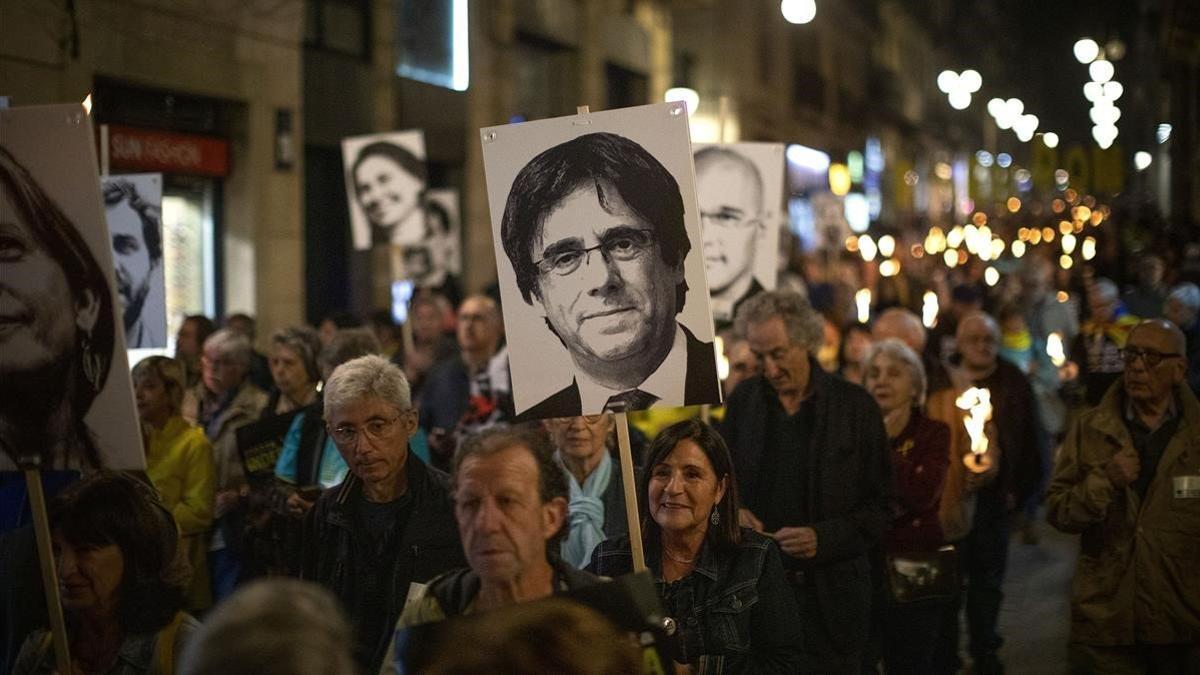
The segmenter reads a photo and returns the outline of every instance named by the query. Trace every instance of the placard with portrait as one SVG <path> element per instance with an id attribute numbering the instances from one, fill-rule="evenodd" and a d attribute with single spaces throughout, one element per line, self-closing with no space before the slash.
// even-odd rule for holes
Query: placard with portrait
<path id="1" fill-rule="evenodd" d="M 110 234 L 116 285 L 126 340 L 129 349 L 167 348 L 167 324 L 162 217 L 162 175 L 157 173 L 102 176 L 101 192 L 104 203 L 106 221 Z"/>
<path id="2" fill-rule="evenodd" d="M 760 291 L 773 289 L 776 285 L 779 228 L 783 219 L 782 205 L 784 158 L 784 144 L 748 143 L 698 144 L 694 146 L 694 160 L 697 190 L 704 240 L 703 252 L 714 320 L 719 323 L 731 323 L 739 303 Z"/>
<path id="3" fill-rule="evenodd" d="M 343 138 L 342 145 L 345 187 L 350 210 L 353 245 L 356 250 L 368 250 L 377 245 L 397 244 L 402 246 L 419 243 L 425 239 L 426 223 L 422 207 L 427 184 L 424 135 L 420 129 Z"/>
<path id="4" fill-rule="evenodd" d="M 720 402 L 694 180 L 688 125 L 683 103 L 664 103 L 484 129 L 480 132 L 517 415 L 529 419 Z"/>
<path id="5" fill-rule="evenodd" d="M 19 458 L 33 451 L 41 460 L 40 467 L 47 470 L 144 469 L 145 461 L 126 353 L 120 302 L 115 292 L 111 240 L 103 211 L 91 119 L 80 104 L 0 109 L 0 465 L 0 470 L 14 470 Z"/>

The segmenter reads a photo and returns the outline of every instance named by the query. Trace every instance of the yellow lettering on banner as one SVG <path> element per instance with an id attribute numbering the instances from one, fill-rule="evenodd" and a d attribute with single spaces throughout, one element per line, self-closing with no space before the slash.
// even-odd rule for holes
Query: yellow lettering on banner
<path id="1" fill-rule="evenodd" d="M 667 675 L 664 667 L 654 646 L 649 646 L 643 649 L 643 672 L 647 675 Z"/>

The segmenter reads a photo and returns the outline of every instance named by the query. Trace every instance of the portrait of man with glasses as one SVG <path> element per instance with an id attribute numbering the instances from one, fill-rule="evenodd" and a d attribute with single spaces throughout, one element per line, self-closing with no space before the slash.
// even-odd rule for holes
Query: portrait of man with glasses
<path id="1" fill-rule="evenodd" d="M 676 176 L 640 143 L 617 133 L 595 132 L 580 135 L 542 151 L 519 170 L 505 200 L 499 235 L 522 301 L 537 313 L 570 356 L 572 383 L 529 408 L 517 411 L 526 419 L 573 416 L 617 409 L 638 410 L 659 404 L 673 406 L 720 402 L 712 342 L 701 339 L 678 319 L 689 296 L 685 260 L 694 247 L 685 223 L 685 197 Z M 521 385 L 514 367 L 514 387 Z M 702 280 L 692 277 L 702 293 Z"/>
<path id="2" fill-rule="evenodd" d="M 779 144 L 742 143 L 700 146 L 694 155 L 697 195 L 703 227 L 703 252 L 713 316 L 719 327 L 729 324 L 741 302 L 763 290 L 774 288 L 778 220 L 776 213 L 781 198 L 783 146 Z"/>

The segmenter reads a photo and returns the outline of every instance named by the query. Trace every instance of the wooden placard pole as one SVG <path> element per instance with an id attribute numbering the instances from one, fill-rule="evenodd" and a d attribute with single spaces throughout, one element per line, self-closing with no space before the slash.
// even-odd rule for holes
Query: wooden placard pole
<path id="1" fill-rule="evenodd" d="M 615 412 L 615 421 L 619 450 L 627 520 L 634 572 L 640 572 L 646 569 L 636 487 L 627 412 Z"/>
<path id="2" fill-rule="evenodd" d="M 21 466 L 25 479 L 27 491 L 29 495 L 45 597 L 52 630 L 56 665 L 59 673 L 72 673 L 72 669 L 65 620 L 60 599 L 58 579 L 51 541 L 51 532 L 48 519 L 45 496 L 41 480 L 40 457 L 22 458 Z"/>
<path id="3" fill-rule="evenodd" d="M 109 127 L 107 124 L 99 124 L 100 138 L 100 172 L 103 177 L 109 175 L 110 167 Z"/>
<path id="4" fill-rule="evenodd" d="M 411 300 L 410 300 L 408 311 L 404 321 L 401 325 L 402 346 L 406 356 L 413 354 L 415 347 L 415 343 L 412 326 L 413 316 Z"/>

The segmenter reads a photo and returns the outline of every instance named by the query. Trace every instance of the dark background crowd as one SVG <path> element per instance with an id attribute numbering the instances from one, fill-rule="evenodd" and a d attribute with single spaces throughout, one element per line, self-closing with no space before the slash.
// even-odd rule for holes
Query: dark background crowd
<path id="1" fill-rule="evenodd" d="M 691 672 L 1003 672 L 998 626 L 1010 541 L 1036 547 L 1044 522 L 1082 538 L 1073 601 L 1069 665 L 1076 672 L 1197 672 L 1200 512 L 1178 492 L 1197 489 L 1200 428 L 1200 246 L 1128 248 L 1113 234 L 1093 262 L 1065 270 L 1047 247 L 1035 248 L 994 276 L 978 258 L 947 269 L 939 256 L 914 257 L 899 275 L 885 276 L 853 250 L 803 255 L 786 235 L 778 287 L 748 299 L 721 333 L 724 407 L 633 412 L 631 441 L 645 556 L 668 617 L 673 659 Z M 248 315 L 188 316 L 176 337 L 174 357 L 153 356 L 134 365 L 133 378 L 147 453 L 147 474 L 137 479 L 101 471 L 56 491 L 50 515 L 77 672 L 151 672 L 174 658 L 194 672 L 389 672 L 396 630 L 567 592 L 634 570 L 614 421 L 608 414 L 525 423 L 514 419 L 503 322 L 496 294 L 471 295 L 457 303 L 430 288 L 416 292 L 404 327 L 383 310 L 364 317 L 343 313 L 260 337 Z M 631 664 L 627 641 L 605 618 L 551 603 L 482 627 L 461 623 L 428 672 L 453 672 L 468 643 L 515 668 L 618 672 Z M 3 524 L 4 628 L 0 659 L 15 673 L 49 672 L 53 659 L 26 508 Z M 969 434 L 959 400 L 970 388 L 988 389 L 992 414 L 979 437 Z M 249 461 L 247 428 L 261 430 L 279 446 L 267 464 Z M 581 651 L 593 671 L 554 650 L 572 631 L 599 637 Z M 501 642 L 481 637 L 524 623 L 532 627 Z M 309 661 L 280 659 L 292 648 L 313 653 Z M 867 312 L 855 305 L 859 289 L 872 291 Z"/>

